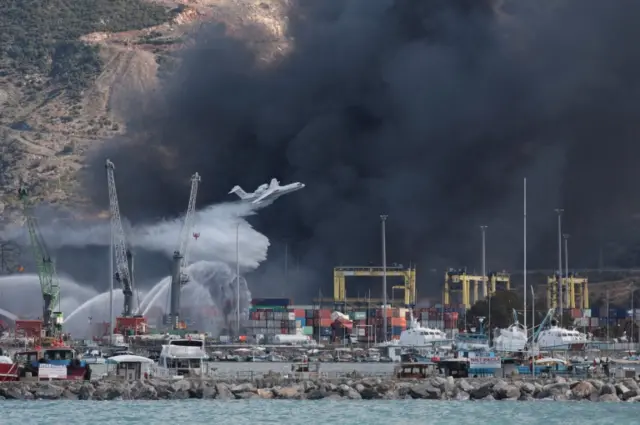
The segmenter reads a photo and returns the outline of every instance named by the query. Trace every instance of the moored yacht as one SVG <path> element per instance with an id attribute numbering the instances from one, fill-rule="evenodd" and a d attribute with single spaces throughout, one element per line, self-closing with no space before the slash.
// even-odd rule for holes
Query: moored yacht
<path id="1" fill-rule="evenodd" d="M 557 321 L 553 316 L 554 311 L 552 308 L 548 313 L 541 325 L 540 329 L 534 337 L 535 342 L 540 350 L 580 350 L 584 349 L 585 345 L 589 342 L 586 335 L 576 330 L 572 330 L 561 327 Z"/>
<path id="2" fill-rule="evenodd" d="M 167 345 L 163 345 L 158 362 L 152 370 L 154 376 L 177 379 L 190 375 L 201 376 L 207 373 L 206 369 L 208 357 L 205 350 L 205 344 L 204 340 L 198 339 L 174 339 L 169 341 Z"/>
<path id="3" fill-rule="evenodd" d="M 519 323 L 515 309 L 513 311 L 514 322 L 506 329 L 500 329 L 500 334 L 494 341 L 494 348 L 496 351 L 507 352 L 516 352 L 524 350 L 527 342 L 527 330 Z"/>
<path id="4" fill-rule="evenodd" d="M 404 347 L 430 347 L 434 345 L 439 345 L 449 340 L 446 335 L 442 330 L 422 326 L 414 317 L 412 313 L 411 314 L 408 328 L 406 330 L 402 331 L 399 339 L 382 345 L 396 345 Z"/>
<path id="5" fill-rule="evenodd" d="M 471 332 L 464 332 L 457 335 L 455 339 L 455 349 L 459 351 L 489 351 L 489 340 L 488 335 L 484 332 L 483 323 L 485 318 L 483 317 L 478 318 L 480 324 L 480 328 L 478 332 L 475 332 L 475 328 L 471 328 Z"/>

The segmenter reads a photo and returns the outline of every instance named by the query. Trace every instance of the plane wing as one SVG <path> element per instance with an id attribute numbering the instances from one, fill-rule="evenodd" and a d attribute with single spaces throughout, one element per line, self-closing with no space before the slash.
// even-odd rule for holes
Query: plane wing
<path id="1" fill-rule="evenodd" d="M 253 204 L 258 204 L 263 201 L 274 192 L 270 190 L 267 190 L 259 196 L 259 197 L 252 201 Z"/>

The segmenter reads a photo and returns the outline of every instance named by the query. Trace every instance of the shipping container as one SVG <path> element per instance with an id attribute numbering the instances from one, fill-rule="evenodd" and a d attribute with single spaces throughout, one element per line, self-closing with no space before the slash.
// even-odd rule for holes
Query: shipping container
<path id="1" fill-rule="evenodd" d="M 304 326 L 302 329 L 302 333 L 305 335 L 313 335 L 314 333 L 313 327 L 309 326 Z"/>
<path id="2" fill-rule="evenodd" d="M 600 317 L 600 309 L 597 307 L 591 307 L 590 309 L 591 313 L 591 317 L 594 318 L 594 317 L 596 318 Z"/>
<path id="3" fill-rule="evenodd" d="M 582 317 L 582 312 L 580 309 L 574 308 L 570 310 L 570 317 L 574 319 L 577 319 Z"/>
<path id="4" fill-rule="evenodd" d="M 395 326 L 391 329 L 392 336 L 393 335 L 400 335 L 404 329 L 403 327 Z"/>
<path id="5" fill-rule="evenodd" d="M 444 313 L 444 320 L 447 321 L 447 320 L 452 321 L 457 321 L 459 316 L 458 312 L 450 312 L 448 313 Z"/>
<path id="6" fill-rule="evenodd" d="M 592 317 L 590 320 L 590 326 L 593 327 L 599 327 L 599 318 L 597 317 Z"/>
<path id="7" fill-rule="evenodd" d="M 585 317 L 590 318 L 592 317 L 592 313 L 591 309 L 583 309 L 582 312 L 582 316 Z"/>
<path id="8" fill-rule="evenodd" d="M 319 327 L 320 331 L 319 332 L 321 336 L 331 336 L 333 332 L 333 329 L 330 327 Z"/>
<path id="9" fill-rule="evenodd" d="M 457 319 L 456 321 L 444 319 L 444 328 L 447 329 L 457 329 Z"/>
<path id="10" fill-rule="evenodd" d="M 356 320 L 366 320 L 367 314 L 368 313 L 364 312 L 360 311 L 361 312 L 354 312 L 353 315 L 353 319 Z"/>
<path id="11" fill-rule="evenodd" d="M 314 313 L 314 319 L 330 319 L 331 317 L 331 310 L 322 309 L 320 310 L 315 310 Z"/>
<path id="12" fill-rule="evenodd" d="M 306 320 L 304 319 L 298 319 L 294 322 L 296 323 L 296 328 L 304 328 L 306 325 Z"/>
<path id="13" fill-rule="evenodd" d="M 262 306 L 275 306 L 286 307 L 291 304 L 291 300 L 286 298 L 257 298 L 252 300 L 251 304 L 255 306 L 259 305 Z"/>
<path id="14" fill-rule="evenodd" d="M 324 328 L 329 327 L 332 325 L 332 321 L 331 318 L 322 318 L 318 320 L 318 322 L 319 326 Z"/>
<path id="15" fill-rule="evenodd" d="M 585 327 L 589 326 L 589 318 L 585 317 L 581 317 L 577 318 L 574 318 L 574 326 L 581 327 Z"/>
<path id="16" fill-rule="evenodd" d="M 314 317 L 314 311 L 316 310 L 309 309 L 307 310 L 305 310 L 305 318 L 309 319 L 313 319 Z"/>
<path id="17" fill-rule="evenodd" d="M 392 317 L 391 320 L 391 326 L 398 327 L 402 327 L 406 328 L 407 323 L 405 318 L 399 317 Z"/>

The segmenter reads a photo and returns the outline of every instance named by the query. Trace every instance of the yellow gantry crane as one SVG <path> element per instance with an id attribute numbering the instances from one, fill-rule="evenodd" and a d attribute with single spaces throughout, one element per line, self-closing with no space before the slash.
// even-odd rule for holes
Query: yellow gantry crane
<path id="1" fill-rule="evenodd" d="M 382 277 L 385 272 L 383 267 L 377 267 L 372 266 L 368 267 L 338 267 L 334 268 L 334 303 L 348 303 L 355 300 L 346 298 L 346 278 L 354 276 L 365 277 Z M 402 277 L 404 282 L 403 285 L 397 285 L 392 287 L 392 289 L 400 289 L 404 291 L 404 305 L 408 307 L 415 307 L 416 299 L 416 271 L 415 267 L 404 268 L 401 264 L 400 266 L 386 266 L 386 275 L 389 277 Z"/>
<path id="2" fill-rule="evenodd" d="M 567 294 L 564 298 L 563 308 L 571 308 L 590 309 L 588 282 L 588 278 L 579 276 L 573 273 L 569 273 L 569 276 L 561 279 L 563 294 Z M 548 308 L 558 308 L 558 283 L 561 277 L 557 274 L 547 278 L 547 300 Z"/>
<path id="3" fill-rule="evenodd" d="M 451 293 L 456 292 L 461 292 L 461 302 L 467 310 L 475 303 L 485 298 L 490 294 L 492 295 L 499 291 L 510 291 L 510 275 L 506 272 L 490 272 L 487 277 L 476 275 L 467 274 L 466 269 L 449 269 L 445 274 L 444 290 L 443 299 L 445 305 L 451 305 Z M 473 300 L 471 296 L 471 289 L 473 289 Z M 480 296 L 480 289 L 482 289 L 482 299 Z M 473 288 L 470 287 L 473 282 Z"/>

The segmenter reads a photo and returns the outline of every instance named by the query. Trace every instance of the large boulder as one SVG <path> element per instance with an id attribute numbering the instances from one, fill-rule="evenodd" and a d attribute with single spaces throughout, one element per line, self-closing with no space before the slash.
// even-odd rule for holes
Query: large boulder
<path id="1" fill-rule="evenodd" d="M 494 383 L 490 381 L 483 383 L 478 387 L 473 389 L 470 393 L 471 398 L 477 400 L 486 399 L 491 393 Z"/>
<path id="2" fill-rule="evenodd" d="M 590 398 L 591 394 L 597 392 L 594 386 L 588 381 L 580 381 L 571 386 L 572 398 L 578 400 Z"/>
<path id="3" fill-rule="evenodd" d="M 274 394 L 277 398 L 282 399 L 298 399 L 302 398 L 302 389 L 298 386 L 289 386 L 285 387 L 277 387 L 273 389 Z"/>
<path id="4" fill-rule="evenodd" d="M 416 398 L 425 399 L 438 399 L 441 397 L 441 393 L 440 389 L 435 387 L 428 383 L 423 383 L 410 387 L 409 393 L 413 399 L 418 399 Z"/>
<path id="5" fill-rule="evenodd" d="M 55 400 L 59 399 L 64 391 L 64 389 L 58 386 L 47 383 L 43 383 L 45 384 L 40 384 L 35 387 L 33 391 L 33 394 L 36 399 L 51 400 Z"/>
<path id="6" fill-rule="evenodd" d="M 509 384 L 503 381 L 499 381 L 493 386 L 492 391 L 494 398 L 498 400 L 509 399 L 517 400 L 520 396 L 520 390 L 514 385 Z"/>
<path id="7" fill-rule="evenodd" d="M 225 400 L 229 400 L 235 397 L 233 395 L 226 384 L 222 383 L 218 383 L 215 387 L 216 391 L 216 399 Z"/>

